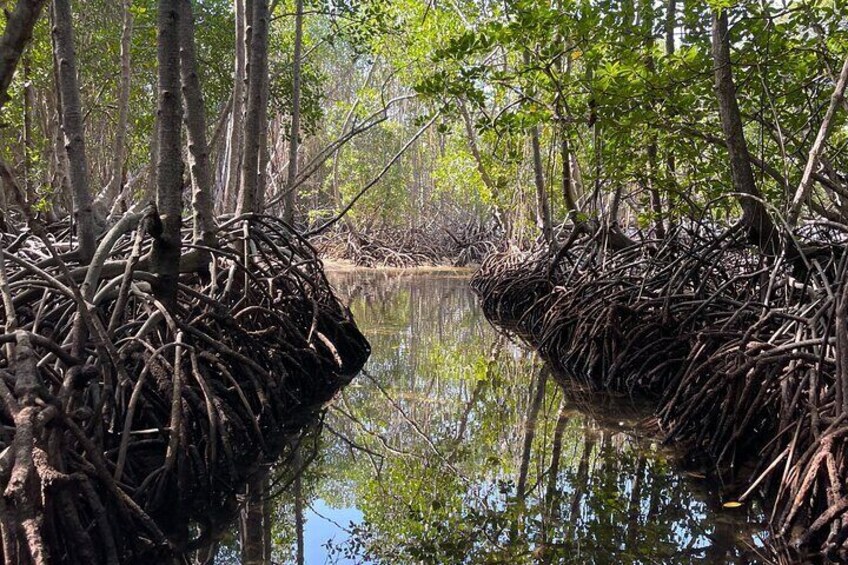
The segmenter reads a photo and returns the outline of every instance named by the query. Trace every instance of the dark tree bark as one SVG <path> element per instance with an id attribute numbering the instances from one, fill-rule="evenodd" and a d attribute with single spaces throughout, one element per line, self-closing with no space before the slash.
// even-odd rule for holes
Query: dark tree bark
<path id="1" fill-rule="evenodd" d="M 726 145 L 729 152 L 732 183 L 743 214 L 742 223 L 747 232 L 749 240 L 767 255 L 777 255 L 779 244 L 778 233 L 762 201 L 762 194 L 756 185 L 744 132 L 742 120 L 736 96 L 736 89 L 733 78 L 730 54 L 730 43 L 727 10 L 713 11 L 712 24 L 712 53 L 714 65 L 715 89 L 719 107 L 719 112 Z"/>
<path id="2" fill-rule="evenodd" d="M 553 520 L 555 509 L 557 511 L 555 497 L 557 489 L 557 480 L 559 477 L 559 467 L 562 451 L 563 435 L 569 420 L 567 406 L 563 401 L 559 410 L 552 443 L 551 452 L 551 462 L 548 473 L 548 482 L 544 499 L 547 510 L 550 513 L 548 517 Z"/>
<path id="3" fill-rule="evenodd" d="M 569 507 L 569 513 L 567 518 L 563 518 L 563 521 L 566 525 L 566 535 L 569 535 L 577 529 L 580 519 L 580 509 L 585 493 L 593 487 L 590 475 L 591 459 L 594 453 L 597 441 L 593 434 L 583 438 L 583 448 L 576 473 L 573 483 L 574 487 Z M 607 438 L 607 431 L 602 431 L 600 435 L 601 444 L 600 449 L 602 450 Z"/>
<path id="4" fill-rule="evenodd" d="M 543 499 L 544 505 L 542 514 L 543 532 L 543 541 L 547 544 L 549 537 L 548 531 L 552 525 L 559 523 L 560 517 L 560 498 L 557 487 L 559 476 L 563 437 L 569 419 L 567 405 L 564 400 L 560 406 L 551 445 L 551 462 L 547 472 L 547 482 Z"/>
<path id="5" fill-rule="evenodd" d="M 62 127 L 69 168 L 68 172 L 73 198 L 74 215 L 76 220 L 80 261 L 86 264 L 92 257 L 95 250 L 95 230 L 89 172 L 86 154 L 83 122 L 77 73 L 72 23 L 72 15 L 69 0 L 53 0 L 53 42 L 61 103 Z"/>
<path id="6" fill-rule="evenodd" d="M 676 23 L 677 0 L 667 0 L 666 15 L 664 24 L 665 30 L 665 50 L 668 55 L 673 54 L 675 51 L 674 32 Z"/>
<path id="7" fill-rule="evenodd" d="M 640 522 L 642 504 L 643 500 L 643 491 L 647 462 L 647 456 L 639 453 L 633 474 L 630 493 L 628 498 L 627 509 L 626 538 L 625 538 L 624 547 L 634 552 L 638 551 L 639 535 L 642 530 Z"/>
<path id="8" fill-rule="evenodd" d="M 292 106 L 289 151 L 289 161 L 283 211 L 283 219 L 292 226 L 295 220 L 296 192 L 294 188 L 298 170 L 298 155 L 301 112 L 300 101 L 301 97 L 302 35 L 303 13 L 303 0 L 296 0 L 295 29 L 295 38 L 293 60 Z"/>
<path id="9" fill-rule="evenodd" d="M 258 210 L 262 197 L 259 193 L 259 183 L 261 155 L 261 144 L 263 124 L 267 119 L 267 105 L 263 103 L 263 95 L 265 76 L 267 72 L 267 47 L 269 18 L 268 7 L 268 0 L 252 0 L 252 11 L 250 23 L 250 43 L 247 97 L 244 133 L 244 149 L 241 166 L 241 189 L 237 212 L 241 214 L 254 212 Z"/>
<path id="10" fill-rule="evenodd" d="M 295 511 L 296 549 L 296 565 L 304 565 L 305 561 L 305 538 L 304 534 L 305 524 L 305 515 L 304 511 L 305 503 L 302 478 L 304 469 L 302 453 L 302 446 L 298 446 L 293 463 L 298 473 L 294 483 Z"/>
<path id="11" fill-rule="evenodd" d="M 180 65 L 184 106 L 185 125 L 187 130 L 189 164 L 193 190 L 192 194 L 193 216 L 193 234 L 194 242 L 210 246 L 215 243 L 215 228 L 212 203 L 212 178 L 209 151 L 206 135 L 206 121 L 204 101 L 197 71 L 194 36 L 194 21 L 191 0 L 180 0 Z"/>
<path id="12" fill-rule="evenodd" d="M 535 435 L 539 412 L 545 395 L 548 373 L 548 369 L 544 367 L 538 372 L 535 382 L 535 387 L 531 401 L 528 407 L 528 413 L 524 423 L 524 435 L 518 480 L 516 486 L 516 495 L 520 500 L 524 500 L 526 496 L 526 487 L 529 471 L 529 466 L 532 449 L 532 445 Z"/>
<path id="13" fill-rule="evenodd" d="M 240 531 L 241 559 L 243 565 L 265 565 L 271 562 L 270 523 L 270 500 L 266 495 L 268 483 L 268 468 L 266 467 L 256 473 L 249 483 L 246 489 L 244 507 L 241 512 L 239 526 Z"/>
<path id="14" fill-rule="evenodd" d="M 158 45 L 157 49 L 158 79 L 156 190 L 156 199 L 160 223 L 154 231 L 151 266 L 158 279 L 153 290 L 168 308 L 175 308 L 181 253 L 181 223 L 183 176 L 184 167 L 181 152 L 181 134 L 182 112 L 180 94 L 180 33 L 179 24 L 180 0 L 158 0 Z"/>
<path id="15" fill-rule="evenodd" d="M 0 41 L 0 110 L 8 100 L 8 89 L 12 81 L 16 68 L 26 46 L 31 39 L 33 31 L 46 0 L 19 0 L 13 9 L 8 13 L 6 26 Z"/>

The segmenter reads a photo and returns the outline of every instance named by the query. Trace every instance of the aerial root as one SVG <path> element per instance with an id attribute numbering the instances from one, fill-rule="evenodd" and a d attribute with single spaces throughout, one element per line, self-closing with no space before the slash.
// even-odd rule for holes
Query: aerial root
<path id="1" fill-rule="evenodd" d="M 236 217 L 220 227 L 218 248 L 191 251 L 183 255 L 176 310 L 165 308 L 150 290 L 157 279 L 148 271 L 151 242 L 143 216 L 129 216 L 104 237 L 91 266 L 81 266 L 59 252 L 64 242 L 39 229 L 16 239 L 0 234 L 0 295 L 6 331 L 0 333 L 0 455 L 0 536 L 3 562 L 144 563 L 170 560 L 215 541 L 231 527 L 238 508 L 236 496 L 260 465 L 276 461 L 321 408 L 361 368 L 371 351 L 346 310 L 334 297 L 313 248 L 278 220 L 261 216 Z M 202 269 L 203 254 L 212 260 Z"/>
<path id="2" fill-rule="evenodd" d="M 662 242 L 645 243 L 612 253 L 592 238 L 578 239 L 554 257 L 513 251 L 489 255 L 471 281 L 487 315 L 503 329 L 531 343 L 560 373 L 569 375 L 596 389 L 649 396 L 656 401 L 656 413 L 665 437 L 710 460 L 726 482 L 739 485 L 739 499 L 760 491 L 773 504 L 770 516 L 777 539 L 791 539 L 802 547 L 818 549 L 832 559 L 848 558 L 848 492 L 844 491 L 848 474 L 848 350 L 844 245 L 831 234 L 816 234 L 816 254 L 807 258 L 810 266 L 803 277 L 795 278 L 792 267 L 782 263 L 770 264 L 731 235 L 716 236 L 701 229 L 679 229 Z"/>

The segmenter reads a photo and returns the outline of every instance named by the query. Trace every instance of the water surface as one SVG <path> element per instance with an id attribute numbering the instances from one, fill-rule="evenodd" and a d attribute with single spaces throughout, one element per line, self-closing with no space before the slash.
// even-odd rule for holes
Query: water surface
<path id="1" fill-rule="evenodd" d="M 644 413 L 624 399 L 606 401 L 562 388 L 531 352 L 497 334 L 485 319 L 463 276 L 370 273 L 335 274 L 331 279 L 374 348 L 365 373 L 340 394 L 328 410 L 314 448 L 315 459 L 302 478 L 306 564 L 601 563 L 765 563 L 756 508 L 722 509 L 719 493 L 696 474 L 682 472 L 669 451 L 635 431 Z M 275 503 L 274 546 L 279 561 L 293 560 L 295 532 L 292 489 Z"/>

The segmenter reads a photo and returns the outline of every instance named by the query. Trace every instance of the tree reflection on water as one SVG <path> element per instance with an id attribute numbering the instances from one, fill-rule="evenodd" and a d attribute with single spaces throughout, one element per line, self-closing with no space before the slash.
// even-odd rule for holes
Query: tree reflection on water
<path id="1" fill-rule="evenodd" d="M 682 473 L 670 452 L 636 432 L 641 412 L 628 401 L 593 398 L 579 391 L 563 389 L 530 352 L 497 334 L 484 318 L 463 278 L 445 275 L 336 274 L 334 282 L 374 348 L 366 373 L 341 393 L 328 410 L 317 440 L 315 459 L 303 474 L 301 492 L 306 504 L 306 563 L 763 563 L 762 520 L 756 509 L 721 510 L 718 494 L 705 481 Z M 290 489 L 276 501 L 274 536 L 278 560 L 296 562 L 293 494 Z"/>

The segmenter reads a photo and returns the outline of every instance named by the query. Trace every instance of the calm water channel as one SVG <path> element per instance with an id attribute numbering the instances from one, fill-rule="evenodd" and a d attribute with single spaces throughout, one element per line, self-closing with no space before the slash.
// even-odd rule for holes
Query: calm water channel
<path id="1" fill-rule="evenodd" d="M 696 475 L 682 472 L 664 448 L 634 432 L 640 413 L 625 402 L 600 401 L 562 390 L 530 351 L 499 336 L 485 319 L 463 276 L 432 274 L 335 273 L 331 279 L 374 348 L 366 373 L 346 389 L 329 409 L 317 440 L 317 456 L 302 479 L 306 563 L 454 564 L 463 563 L 765 563 L 756 508 L 722 509 L 718 493 Z M 293 495 L 287 494 L 275 503 L 274 545 L 279 562 L 294 561 L 295 531 Z"/>

